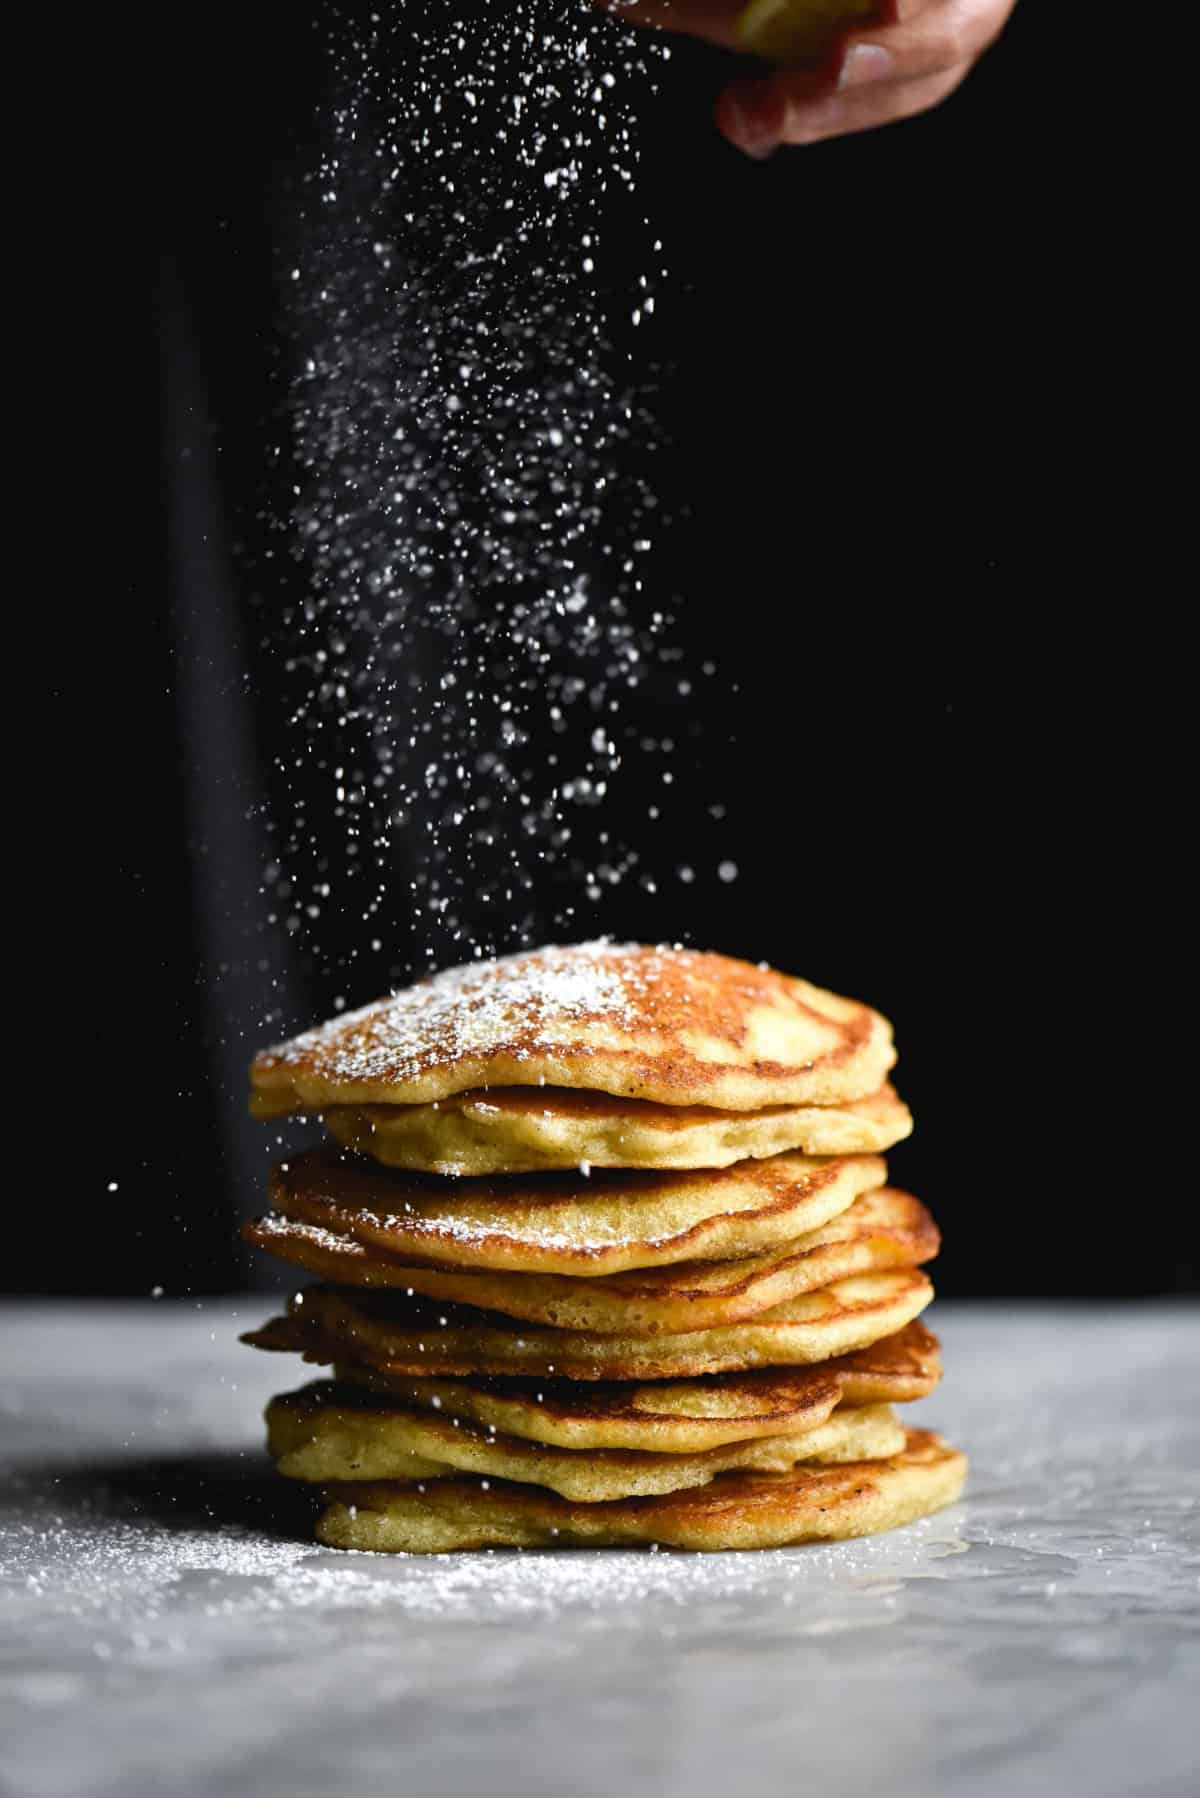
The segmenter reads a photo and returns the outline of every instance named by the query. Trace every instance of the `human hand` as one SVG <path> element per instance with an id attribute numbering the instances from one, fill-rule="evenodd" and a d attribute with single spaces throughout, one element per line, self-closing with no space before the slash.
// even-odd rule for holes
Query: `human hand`
<path id="1" fill-rule="evenodd" d="M 738 77 L 718 98 L 715 118 L 725 136 L 748 155 L 762 159 L 784 144 L 809 144 L 905 119 L 936 106 L 953 93 L 1006 24 L 1016 0 L 884 0 L 875 8 L 877 23 L 856 24 L 837 35 L 820 65 L 780 66 L 773 71 Z M 595 0 L 606 10 L 633 23 L 692 35 L 731 49 L 747 50 L 747 33 L 740 27 L 747 0 Z"/>

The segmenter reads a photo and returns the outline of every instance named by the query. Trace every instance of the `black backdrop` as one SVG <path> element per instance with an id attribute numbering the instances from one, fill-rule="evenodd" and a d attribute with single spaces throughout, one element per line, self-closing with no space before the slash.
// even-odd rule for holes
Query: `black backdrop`
<path id="1" fill-rule="evenodd" d="M 1132 770 L 1164 720 L 1137 661 L 1151 579 L 1125 587 L 1112 494 L 1136 509 L 1140 458 L 1126 392 L 1144 361 L 1162 266 L 1113 255 L 1114 231 L 1136 259 L 1144 222 L 1077 106 L 1079 77 L 1065 9 L 1023 1 L 1008 35 L 958 97 L 934 116 L 894 130 L 752 166 L 720 143 L 706 121 L 725 60 L 684 45 L 642 130 L 641 192 L 650 218 L 668 222 L 678 289 L 638 341 L 666 370 L 655 402 L 688 516 L 674 531 L 659 578 L 681 597 L 677 635 L 690 661 L 717 660 L 722 682 L 674 722 L 687 746 L 669 821 L 625 821 L 630 841 L 674 831 L 679 860 L 692 860 L 714 791 L 731 798 L 719 844 L 740 878 L 722 883 L 707 848 L 694 886 L 616 890 L 577 932 L 688 940 L 769 961 L 873 1001 L 895 1018 L 917 1135 L 893 1155 L 894 1176 L 929 1200 L 947 1235 L 939 1284 L 952 1294 L 1195 1291 L 1199 1272 L 1188 1206 L 1172 1197 L 1153 1230 L 1121 1226 L 1144 1144 L 1119 1107 L 1131 1040 L 1144 1036 L 1149 973 L 1129 934 L 1154 854 L 1156 797 Z M 136 166 L 157 190 L 131 228 L 151 249 L 146 334 L 153 348 L 158 536 L 138 534 L 91 684 L 90 791 L 72 822 L 71 869 L 89 868 L 84 951 L 97 1050 L 89 1055 L 86 1171 L 69 1183 L 76 1221 L 51 1258 L 16 1266 L 12 1286 L 83 1291 L 216 1291 L 256 1277 L 235 1243 L 236 1218 L 253 1210 L 271 1145 L 242 1115 L 244 1063 L 263 1035 L 257 947 L 247 934 L 265 848 L 255 818 L 275 713 L 273 662 L 249 598 L 268 426 L 285 368 L 274 294 L 296 228 L 298 172 L 312 165 L 330 73 L 307 9 L 259 1 L 237 9 L 181 9 L 128 74 L 119 110 Z M 324 1016 L 347 977 L 335 969 L 354 927 L 330 915 L 322 958 L 282 960 L 292 1021 Z M 372 997 L 417 945 L 392 942 L 356 963 L 350 1001 Z M 140 393 L 127 363 L 114 416 L 129 417 Z M 1111 1005 L 1095 992 L 1120 967 Z"/>

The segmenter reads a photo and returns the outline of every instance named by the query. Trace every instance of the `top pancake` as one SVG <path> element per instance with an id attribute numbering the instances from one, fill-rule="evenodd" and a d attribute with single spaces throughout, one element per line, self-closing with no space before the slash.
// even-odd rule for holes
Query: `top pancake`
<path id="1" fill-rule="evenodd" d="M 533 951 L 448 972 L 309 1031 L 257 1057 L 252 1069 L 255 1111 L 269 1117 L 342 1105 L 423 1104 L 479 1087 L 548 1085 L 597 1091 L 664 1104 L 751 1111 L 774 1105 L 839 1105 L 877 1092 L 895 1059 L 889 1023 L 875 1011 L 797 979 L 722 956 L 678 949 L 596 943 Z"/>

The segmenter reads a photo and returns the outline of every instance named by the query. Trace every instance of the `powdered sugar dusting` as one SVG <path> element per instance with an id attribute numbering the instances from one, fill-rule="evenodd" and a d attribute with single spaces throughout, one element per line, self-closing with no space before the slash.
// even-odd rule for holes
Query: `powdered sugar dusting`
<path id="1" fill-rule="evenodd" d="M 479 1217 L 468 1211 L 429 1215 L 410 1208 L 403 1213 L 382 1213 L 366 1208 L 355 1207 L 354 1224 L 378 1232 L 479 1246 L 497 1238 L 524 1246 L 580 1254 L 616 1245 L 641 1244 L 656 1249 L 664 1239 L 638 1235 L 618 1216 L 606 1215 L 600 1204 L 573 1219 L 571 1229 L 556 1226 L 551 1215 L 525 1209 L 518 1220 Z M 346 1246 L 352 1238 L 337 1234 L 323 1226 L 298 1223 L 276 1213 L 264 1218 L 259 1226 L 281 1236 L 302 1229 L 308 1238 L 325 1246 Z M 401 1239 L 390 1252 L 402 1255 L 404 1246 Z"/>
<path id="2" fill-rule="evenodd" d="M 499 1233 L 479 1220 L 455 1215 L 399 1217 L 363 1211 L 355 1213 L 362 1224 L 381 1231 L 402 1229 L 428 1238 L 477 1245 Z M 256 1227 L 262 1235 L 284 1241 L 300 1241 L 345 1260 L 370 1261 L 372 1252 L 351 1234 L 338 1232 L 321 1225 L 271 1212 L 257 1221 Z M 545 1249 L 557 1249 L 563 1252 L 580 1252 L 580 1237 L 532 1219 L 522 1220 L 519 1242 Z M 583 1249 L 630 1241 L 629 1231 L 601 1217 L 588 1221 L 589 1238 Z"/>
<path id="3" fill-rule="evenodd" d="M 632 959 L 605 941 L 549 948 L 439 973 L 430 980 L 325 1023 L 274 1049 L 267 1059 L 286 1064 L 303 1061 L 315 1048 L 322 1051 L 322 1070 L 329 1078 L 359 1081 L 413 1079 L 437 1066 L 503 1050 L 521 1055 L 557 1046 L 556 1025 L 601 1017 L 630 1023 L 639 980 Z"/>
<path id="4" fill-rule="evenodd" d="M 265 1236 L 291 1240 L 300 1239 L 321 1250 L 333 1253 L 344 1259 L 366 1259 L 367 1250 L 350 1236 L 338 1234 L 321 1226 L 289 1219 L 276 1213 L 271 1213 L 258 1220 L 256 1228 Z"/>

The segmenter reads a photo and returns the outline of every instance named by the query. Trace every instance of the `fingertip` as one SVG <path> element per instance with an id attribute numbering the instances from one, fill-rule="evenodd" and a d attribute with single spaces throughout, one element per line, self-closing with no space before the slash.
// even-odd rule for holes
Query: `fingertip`
<path id="1" fill-rule="evenodd" d="M 733 83 L 719 95 L 715 108 L 716 124 L 726 139 L 745 154 L 756 160 L 766 160 L 781 144 L 786 107 L 770 78 L 743 78 Z"/>

